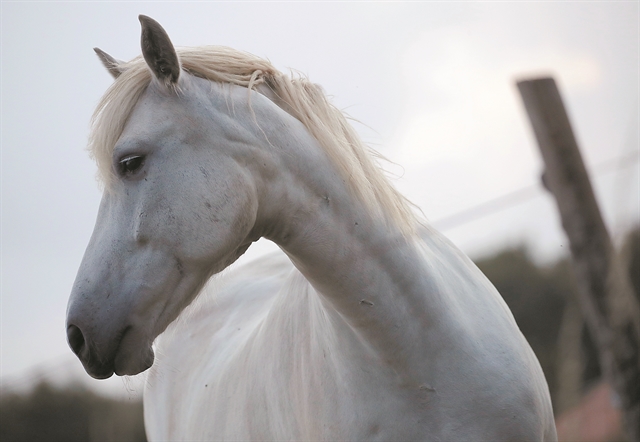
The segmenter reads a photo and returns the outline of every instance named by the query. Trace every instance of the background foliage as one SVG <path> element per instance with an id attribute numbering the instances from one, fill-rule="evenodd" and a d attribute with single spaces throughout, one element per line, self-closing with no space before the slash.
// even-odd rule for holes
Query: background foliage
<path id="1" fill-rule="evenodd" d="M 24 395 L 4 394 L 0 401 L 0 439 L 4 442 L 26 442 L 45 441 L 56 442 L 121 441 L 146 441 L 143 424 L 142 403 L 138 400 L 129 402 L 119 401 L 99 396 L 88 390 L 78 387 L 69 387 L 58 389 L 46 383 L 40 383 L 29 393 Z"/>

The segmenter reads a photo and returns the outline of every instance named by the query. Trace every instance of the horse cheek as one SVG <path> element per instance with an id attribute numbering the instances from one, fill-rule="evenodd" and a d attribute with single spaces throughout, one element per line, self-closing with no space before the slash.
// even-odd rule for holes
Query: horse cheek
<path id="1" fill-rule="evenodd" d="M 255 222 L 257 211 L 257 197 L 248 184 L 240 175 L 224 183 L 217 182 L 215 188 L 200 186 L 194 186 L 199 190 L 192 193 L 182 212 L 188 214 L 177 227 L 178 235 L 178 242 L 177 247 L 192 259 L 208 266 L 213 266 L 216 271 L 222 270 L 231 255 L 246 242 L 247 237 Z"/>

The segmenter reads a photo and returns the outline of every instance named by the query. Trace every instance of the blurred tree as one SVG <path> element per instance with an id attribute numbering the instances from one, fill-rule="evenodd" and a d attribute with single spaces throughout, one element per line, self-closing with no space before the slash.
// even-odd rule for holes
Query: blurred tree
<path id="1" fill-rule="evenodd" d="M 142 405 L 141 401 L 118 401 L 99 396 L 81 387 L 70 387 L 59 389 L 43 382 L 34 387 L 30 393 L 21 395 L 13 393 L 3 394 L 0 398 L 0 441 L 5 442 L 28 442 L 45 441 L 49 442 L 132 441 L 146 441 L 143 422 Z"/>

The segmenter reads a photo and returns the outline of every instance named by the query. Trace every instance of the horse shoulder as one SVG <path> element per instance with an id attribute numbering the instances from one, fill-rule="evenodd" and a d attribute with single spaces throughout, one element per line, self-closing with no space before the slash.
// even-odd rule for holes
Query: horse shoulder
<path id="1" fill-rule="evenodd" d="M 472 261 L 445 238 L 435 231 L 425 230 L 422 234 L 422 245 L 425 255 L 432 268 L 434 290 L 442 290 L 447 314 L 442 340 L 453 339 L 449 351 L 440 355 L 437 369 L 438 375 L 450 389 L 457 393 L 451 395 L 452 421 L 468 420 L 468 427 L 479 427 L 479 434 L 489 434 L 494 430 L 497 438 L 513 440 L 554 440 L 555 428 L 547 383 L 537 358 L 520 330 L 504 300 L 491 283 Z"/>

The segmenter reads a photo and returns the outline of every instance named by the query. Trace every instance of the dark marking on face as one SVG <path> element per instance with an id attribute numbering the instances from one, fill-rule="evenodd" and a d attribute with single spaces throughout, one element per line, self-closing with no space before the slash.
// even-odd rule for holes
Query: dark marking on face
<path id="1" fill-rule="evenodd" d="M 181 277 L 182 276 L 183 278 L 184 274 L 184 267 L 180 259 L 176 257 L 175 256 L 176 263 L 176 267 Z"/>

